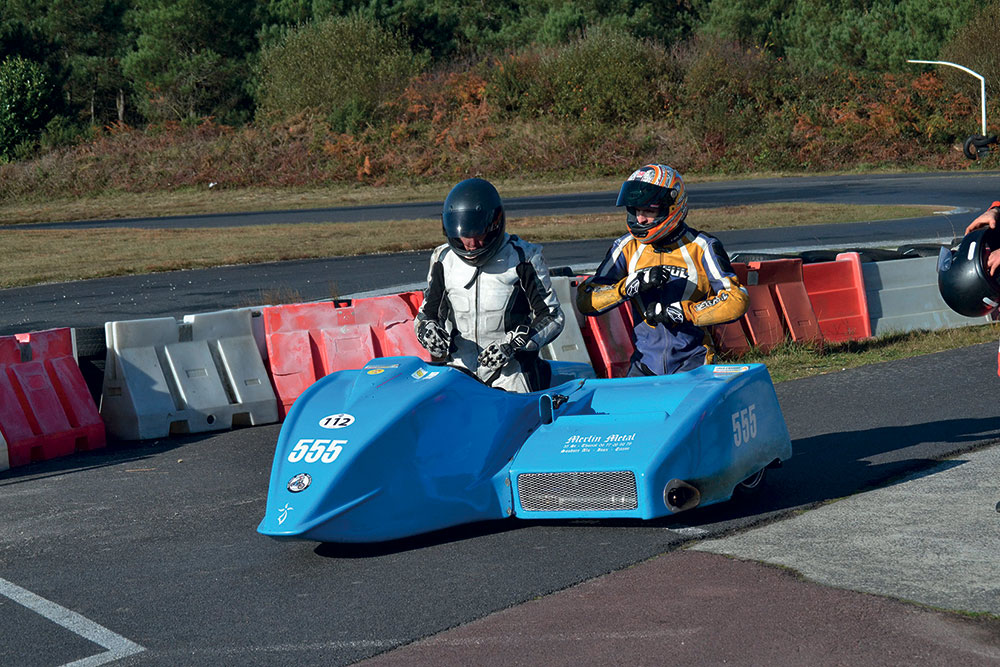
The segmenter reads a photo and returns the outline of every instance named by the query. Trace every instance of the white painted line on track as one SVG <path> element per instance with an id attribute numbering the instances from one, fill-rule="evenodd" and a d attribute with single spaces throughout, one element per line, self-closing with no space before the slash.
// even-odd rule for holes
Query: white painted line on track
<path id="1" fill-rule="evenodd" d="M 37 595 L 0 577 L 0 594 L 74 633 L 108 650 L 103 653 L 69 663 L 63 667 L 94 667 L 144 651 L 143 647 L 70 610 Z"/>

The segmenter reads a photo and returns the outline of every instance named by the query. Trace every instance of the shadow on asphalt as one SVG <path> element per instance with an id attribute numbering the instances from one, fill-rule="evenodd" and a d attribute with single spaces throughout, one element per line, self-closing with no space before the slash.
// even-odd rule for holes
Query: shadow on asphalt
<path id="1" fill-rule="evenodd" d="M 79 451 L 70 456 L 35 462 L 0 472 L 0 487 L 27 481 L 103 468 L 129 462 L 138 461 L 219 435 L 217 431 L 146 441 L 124 441 L 109 439 L 106 447 L 88 451 Z"/>
<path id="2" fill-rule="evenodd" d="M 447 528 L 416 536 L 377 543 L 322 543 L 315 548 L 314 553 L 319 556 L 327 558 L 350 559 L 354 558 L 361 559 L 384 556 L 411 551 L 493 535 L 500 534 L 528 526 L 531 522 L 508 519 L 479 522 Z"/>
<path id="3" fill-rule="evenodd" d="M 317 555 L 332 558 L 364 558 L 387 555 L 539 526 L 626 528 L 655 530 L 700 528 L 714 534 L 742 528 L 778 517 L 790 511 L 896 483 L 917 474 L 941 470 L 941 460 L 925 456 L 908 456 L 906 450 L 923 445 L 921 453 L 943 458 L 981 445 L 1000 431 L 1000 417 L 955 419 L 904 426 L 883 427 L 818 435 L 793 441 L 793 456 L 781 468 L 769 471 L 767 481 L 757 494 L 671 516 L 647 521 L 635 519 L 576 519 L 536 521 L 519 519 L 483 522 L 441 530 L 419 536 L 377 544 L 321 544 L 314 550 Z M 952 468 L 961 465 L 961 460 L 947 463 Z M 878 464 L 869 459 L 886 459 Z M 704 536 L 692 532 L 691 538 Z"/>

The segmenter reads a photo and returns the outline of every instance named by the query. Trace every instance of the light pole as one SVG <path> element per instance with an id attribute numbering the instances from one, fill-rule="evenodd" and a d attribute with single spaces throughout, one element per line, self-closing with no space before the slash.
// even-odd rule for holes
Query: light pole
<path id="1" fill-rule="evenodd" d="M 986 135 L 986 101 L 985 80 L 983 76 L 968 68 L 958 64 L 946 61 L 910 60 L 906 61 L 910 63 L 950 66 L 961 70 L 979 79 L 981 92 L 981 135 L 974 135 L 967 138 L 963 146 L 963 153 L 967 158 L 974 160 L 981 155 L 989 153 L 989 145 L 997 142 L 997 136 L 990 137 Z"/>
<path id="2" fill-rule="evenodd" d="M 909 63 L 941 65 L 954 67 L 963 71 L 979 79 L 981 91 L 981 119 L 982 135 L 986 136 L 986 101 L 985 80 L 983 76 L 968 68 L 955 63 L 944 61 L 910 60 L 906 60 Z"/>

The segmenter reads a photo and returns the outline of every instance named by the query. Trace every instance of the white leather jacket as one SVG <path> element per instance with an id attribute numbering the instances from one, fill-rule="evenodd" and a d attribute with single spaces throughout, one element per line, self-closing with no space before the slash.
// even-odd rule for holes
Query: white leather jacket
<path id="1" fill-rule="evenodd" d="M 506 234 L 504 243 L 493 257 L 480 267 L 467 264 L 445 243 L 433 251 L 422 305 L 416 317 L 415 327 L 419 329 L 421 321 L 434 320 L 450 332 L 450 361 L 474 372 L 485 381 L 491 373 L 488 369 L 480 369 L 477 360 L 481 351 L 491 343 L 504 340 L 507 333 L 520 325 L 528 325 L 530 338 L 527 346 L 506 364 L 491 386 L 513 391 L 525 392 L 538 389 L 547 382 L 547 368 L 538 356 L 540 348 L 549 343 L 563 330 L 564 316 L 552 287 L 547 267 L 542 258 L 540 246 L 523 241 L 516 236 Z"/>

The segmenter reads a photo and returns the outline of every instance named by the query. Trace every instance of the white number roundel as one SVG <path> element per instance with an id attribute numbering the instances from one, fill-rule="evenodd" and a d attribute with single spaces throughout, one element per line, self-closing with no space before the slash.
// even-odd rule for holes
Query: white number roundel
<path id="1" fill-rule="evenodd" d="M 340 413 L 327 416 L 319 421 L 320 426 L 327 429 L 336 429 L 349 426 L 354 423 L 355 419 L 354 416 L 346 413 Z"/>

